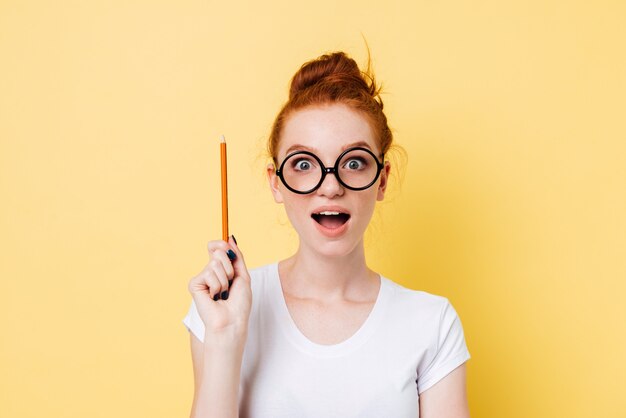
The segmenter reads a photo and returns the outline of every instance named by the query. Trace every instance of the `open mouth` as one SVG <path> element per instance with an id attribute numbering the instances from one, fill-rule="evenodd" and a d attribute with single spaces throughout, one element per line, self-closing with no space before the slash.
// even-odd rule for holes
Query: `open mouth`
<path id="1" fill-rule="evenodd" d="M 346 223 L 349 220 L 350 216 L 349 214 L 340 212 L 332 211 L 324 211 L 317 213 L 313 213 L 311 216 L 315 221 L 326 228 L 331 229 L 335 229 L 340 227 Z"/>

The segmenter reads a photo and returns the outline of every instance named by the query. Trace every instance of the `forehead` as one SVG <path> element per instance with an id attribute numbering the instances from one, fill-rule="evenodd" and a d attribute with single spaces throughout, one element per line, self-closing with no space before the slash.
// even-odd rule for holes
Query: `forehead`
<path id="1" fill-rule="evenodd" d="M 299 149 L 307 149 L 322 157 L 334 159 L 345 149 L 356 143 L 369 148 L 377 155 L 379 152 L 375 137 L 367 118 L 361 113 L 341 104 L 331 104 L 331 105 L 308 107 L 296 111 L 289 115 L 284 125 L 277 154 L 280 160 L 288 154 Z"/>

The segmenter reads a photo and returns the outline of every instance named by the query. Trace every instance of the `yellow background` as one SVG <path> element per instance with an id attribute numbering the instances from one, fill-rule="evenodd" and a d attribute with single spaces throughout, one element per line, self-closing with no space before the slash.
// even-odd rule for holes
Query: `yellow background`
<path id="1" fill-rule="evenodd" d="M 367 60 L 362 34 L 370 45 L 375 73 L 384 84 L 386 110 L 397 141 L 408 151 L 404 181 L 380 206 L 367 237 L 370 265 L 399 283 L 449 297 L 461 317 L 472 358 L 468 363 L 468 391 L 472 417 L 626 417 L 625 377 L 626 373 L 626 126 L 625 4 L 621 1 L 318 1 L 314 2 L 138 1 L 86 1 L 44 2 L 3 0 L 0 4 L 0 258 L 0 417 L 181 417 L 189 414 L 193 386 L 188 333 L 181 322 L 190 302 L 186 284 L 207 262 L 206 241 L 220 237 L 218 138 L 224 132 L 229 145 L 231 227 L 252 267 L 289 255 L 297 241 L 280 206 L 273 203 L 263 175 L 264 143 L 274 116 L 286 97 L 289 78 L 303 62 L 328 51 L 345 50 L 363 64 Z"/>

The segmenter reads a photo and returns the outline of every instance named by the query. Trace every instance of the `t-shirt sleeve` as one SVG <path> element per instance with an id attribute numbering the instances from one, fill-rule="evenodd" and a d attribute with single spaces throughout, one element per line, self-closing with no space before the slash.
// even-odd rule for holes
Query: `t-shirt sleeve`
<path id="1" fill-rule="evenodd" d="M 418 368 L 418 395 L 428 389 L 470 358 L 470 354 L 466 345 L 462 324 L 455 310 L 446 298 L 445 303 L 441 312 L 438 331 L 437 348 L 434 356 L 431 361 Z"/>
<path id="2" fill-rule="evenodd" d="M 189 331 L 193 333 L 201 342 L 204 342 L 205 326 L 197 310 L 195 303 L 192 298 L 191 305 L 187 314 L 182 321 Z"/>

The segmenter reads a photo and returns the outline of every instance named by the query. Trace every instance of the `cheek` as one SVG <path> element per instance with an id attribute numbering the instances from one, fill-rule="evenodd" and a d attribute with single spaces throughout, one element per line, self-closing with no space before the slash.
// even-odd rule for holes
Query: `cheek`
<path id="1" fill-rule="evenodd" d="M 373 188 L 367 190 L 366 194 L 361 197 L 363 197 L 358 204 L 360 221 L 364 223 L 369 223 L 373 214 L 375 208 L 376 202 L 377 190 Z"/>
<path id="2" fill-rule="evenodd" d="M 283 195 L 284 199 L 284 205 L 286 213 L 292 224 L 303 222 L 299 219 L 309 216 L 308 215 L 305 202 L 301 201 L 303 199 L 293 198 L 292 193 L 286 190 Z M 286 195 L 286 193 L 290 195 Z"/>

